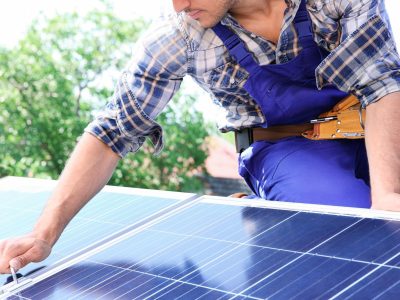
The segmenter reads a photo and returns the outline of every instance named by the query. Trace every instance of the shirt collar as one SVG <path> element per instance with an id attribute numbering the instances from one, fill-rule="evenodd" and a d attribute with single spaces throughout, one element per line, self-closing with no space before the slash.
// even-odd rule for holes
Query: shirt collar
<path id="1" fill-rule="evenodd" d="M 220 22 L 221 22 L 221 24 L 228 26 L 239 26 L 238 22 L 237 21 L 231 14 L 227 13 Z"/>
<path id="2" fill-rule="evenodd" d="M 286 4 L 287 4 L 288 8 L 292 8 L 292 9 L 299 5 L 301 4 L 299 3 L 303 0 L 285 0 Z"/>

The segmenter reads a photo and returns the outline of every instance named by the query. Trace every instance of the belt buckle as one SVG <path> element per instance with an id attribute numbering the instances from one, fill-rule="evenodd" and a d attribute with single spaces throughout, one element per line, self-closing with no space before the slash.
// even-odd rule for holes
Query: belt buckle
<path id="1" fill-rule="evenodd" d="M 241 153 L 249 147 L 253 142 L 253 133 L 251 128 L 247 128 L 236 131 L 235 132 L 235 139 L 236 151 L 237 153 Z"/>

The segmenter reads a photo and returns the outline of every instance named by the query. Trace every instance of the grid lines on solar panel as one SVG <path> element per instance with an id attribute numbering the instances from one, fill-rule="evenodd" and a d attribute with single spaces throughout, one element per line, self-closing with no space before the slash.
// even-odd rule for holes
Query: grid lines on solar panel
<path id="1" fill-rule="evenodd" d="M 353 286 L 340 295 L 340 298 L 354 298 L 355 294 L 359 298 L 370 299 L 368 298 L 379 299 L 395 299 L 399 297 L 400 293 L 400 280 L 399 282 L 400 271 L 399 269 L 383 267 L 380 268 L 370 276 L 364 280 L 357 284 Z"/>
<path id="2" fill-rule="evenodd" d="M 77 276 L 66 277 L 71 281 L 69 285 L 80 291 L 68 295 L 77 299 L 90 299 L 104 294 L 103 299 L 113 298 L 127 298 L 169 299 L 177 297 L 213 298 L 249 297 L 255 299 L 303 296 L 333 295 L 367 274 L 376 267 L 376 263 L 365 261 L 353 261 L 345 256 L 337 257 L 319 253 L 318 249 L 356 229 L 359 224 L 365 221 L 359 218 L 226 205 L 217 205 L 201 203 L 187 209 L 84 261 L 70 268 L 82 268 L 97 275 L 105 268 L 117 272 L 94 285 L 87 283 L 83 286 L 74 280 Z M 27 290 L 23 296 L 33 295 L 34 287 Z"/>

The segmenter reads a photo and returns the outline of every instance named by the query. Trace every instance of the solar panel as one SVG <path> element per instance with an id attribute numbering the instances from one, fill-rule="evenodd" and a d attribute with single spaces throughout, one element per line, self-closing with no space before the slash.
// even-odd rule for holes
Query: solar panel
<path id="1" fill-rule="evenodd" d="M 11 299 L 114 299 L 202 299 L 329 298 L 389 298 L 400 295 L 400 218 L 398 213 L 383 213 L 367 210 L 249 200 L 239 200 L 214 197 L 186 195 L 179 202 L 162 210 L 156 202 L 151 219 L 138 214 L 138 222 L 134 225 L 126 227 L 118 233 L 107 237 L 103 243 L 87 248 L 26 278 L 16 290 L 10 285 L 2 292 Z M 100 226 L 110 223 L 121 225 L 118 218 L 98 220 Z M 85 218 L 96 221 L 95 214 L 89 211 L 98 209 L 93 204 L 87 212 Z M 117 195 L 102 194 L 105 203 Z M 152 200 L 148 200 L 141 208 L 145 211 Z M 128 204 L 140 208 L 143 201 Z M 10 296 L 18 291 L 19 296 Z"/>
<path id="2" fill-rule="evenodd" d="M 63 258 L 119 231 L 146 218 L 175 205 L 180 202 L 193 196 L 193 194 L 183 193 L 163 192 L 138 189 L 130 189 L 114 187 L 107 187 L 84 208 L 78 214 L 69 225 L 55 246 L 51 256 L 40 264 L 32 264 L 24 269 L 24 273 L 28 273 L 42 266 L 50 265 Z M 0 239 L 25 234 L 32 229 L 44 206 L 56 182 L 45 180 L 29 179 L 9 177 L 0 181 L 0 218 L 1 222 L 0 233 Z M 9 276 L 0 275 L 0 282 L 5 282 Z"/>

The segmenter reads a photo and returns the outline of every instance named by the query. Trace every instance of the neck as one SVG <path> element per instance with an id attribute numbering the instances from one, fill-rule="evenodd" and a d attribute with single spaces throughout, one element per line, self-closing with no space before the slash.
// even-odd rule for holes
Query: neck
<path id="1" fill-rule="evenodd" d="M 263 16 L 268 17 L 279 9 L 283 4 L 286 6 L 285 0 L 238 0 L 232 7 L 229 12 L 232 16 L 240 22 L 240 20 L 250 20 L 256 16 Z"/>
<path id="2" fill-rule="evenodd" d="M 278 43 L 279 38 L 284 16 L 284 12 L 287 7 L 285 0 L 238 0 L 229 12 L 237 21 L 241 26 L 249 31 L 258 35 L 274 43 Z"/>

